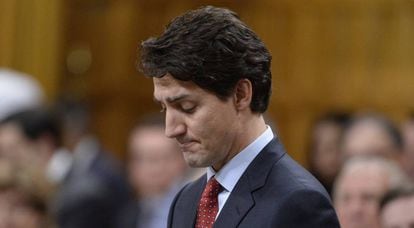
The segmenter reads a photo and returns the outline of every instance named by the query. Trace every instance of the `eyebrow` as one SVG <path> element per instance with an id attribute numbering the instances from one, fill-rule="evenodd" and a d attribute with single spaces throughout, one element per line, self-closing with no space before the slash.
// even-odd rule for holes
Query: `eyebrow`
<path id="1" fill-rule="evenodd" d="M 187 94 L 183 94 L 181 95 L 175 96 L 166 98 L 166 101 L 169 103 L 174 103 L 186 98 L 190 96 Z M 161 103 L 161 101 L 160 101 L 154 97 L 153 96 L 153 100 L 158 103 Z"/>
<path id="2" fill-rule="evenodd" d="M 179 95 L 174 97 L 170 97 L 166 99 L 168 101 L 166 102 L 173 103 L 186 98 L 190 95 L 187 94 L 181 94 L 183 95 Z"/>

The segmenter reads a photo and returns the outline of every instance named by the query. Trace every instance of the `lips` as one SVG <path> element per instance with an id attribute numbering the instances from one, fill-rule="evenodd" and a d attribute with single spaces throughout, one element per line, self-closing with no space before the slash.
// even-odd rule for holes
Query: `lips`
<path id="1" fill-rule="evenodd" d="M 185 141 L 178 141 L 180 149 L 183 151 L 188 151 L 195 143 L 196 145 L 196 141 L 191 140 L 187 140 Z"/>
<path id="2" fill-rule="evenodd" d="M 183 148 L 189 147 L 195 143 L 194 141 L 189 141 L 191 142 L 179 143 L 179 145 L 182 149 Z"/>

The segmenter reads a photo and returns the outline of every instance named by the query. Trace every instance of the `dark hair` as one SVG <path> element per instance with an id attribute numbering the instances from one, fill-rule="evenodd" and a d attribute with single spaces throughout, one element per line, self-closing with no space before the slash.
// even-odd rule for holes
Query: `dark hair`
<path id="1" fill-rule="evenodd" d="M 53 108 L 53 110 L 59 117 L 61 121 L 62 126 L 62 130 L 77 134 L 84 135 L 88 133 L 90 125 L 90 120 L 88 103 L 84 101 L 79 99 L 66 97 L 62 97 L 56 103 Z"/>
<path id="2" fill-rule="evenodd" d="M 252 101 L 250 107 L 253 112 L 265 112 L 268 106 L 271 90 L 271 74 L 270 69 L 271 57 L 263 42 L 259 39 L 257 35 L 240 20 L 237 14 L 227 9 L 206 6 L 186 13 L 174 19 L 166 28 L 163 34 L 157 38 L 151 38 L 141 43 L 141 69 L 144 74 L 153 77 L 162 77 L 168 73 L 176 79 L 184 81 L 192 81 L 201 88 L 214 93 L 218 97 L 223 100 L 229 97 L 238 81 L 242 79 L 247 79 L 252 83 L 253 91 Z"/>
<path id="3" fill-rule="evenodd" d="M 393 189 L 387 192 L 383 197 L 380 202 L 380 208 L 382 211 L 384 207 L 391 202 L 401 198 L 410 197 L 414 197 L 414 188 L 412 185 L 408 185 L 406 186 L 405 186 Z"/>
<path id="4" fill-rule="evenodd" d="M 24 136 L 30 140 L 36 140 L 46 134 L 50 135 L 56 147 L 60 147 L 62 142 L 61 137 L 60 123 L 58 118 L 51 112 L 45 109 L 38 108 L 40 109 L 35 109 L 25 110 L 20 112 L 14 113 L 8 116 L 0 122 L 0 125 L 10 123 L 15 124 L 21 129 Z"/>

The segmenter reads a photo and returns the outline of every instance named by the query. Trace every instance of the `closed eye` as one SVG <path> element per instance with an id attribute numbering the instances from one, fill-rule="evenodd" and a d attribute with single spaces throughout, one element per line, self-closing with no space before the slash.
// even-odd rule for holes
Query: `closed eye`
<path id="1" fill-rule="evenodd" d="M 181 110 L 186 113 L 190 114 L 194 113 L 194 112 L 196 108 L 196 106 L 191 106 L 193 107 L 187 108 L 181 107 Z"/>

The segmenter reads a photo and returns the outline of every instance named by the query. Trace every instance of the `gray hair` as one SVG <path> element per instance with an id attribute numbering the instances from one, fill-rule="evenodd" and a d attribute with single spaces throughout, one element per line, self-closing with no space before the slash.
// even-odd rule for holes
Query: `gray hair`
<path id="1" fill-rule="evenodd" d="M 336 195 L 339 181 L 346 175 L 347 175 L 353 171 L 359 169 L 366 169 L 369 167 L 376 167 L 386 172 L 388 176 L 388 189 L 392 189 L 397 188 L 406 184 L 410 180 L 400 167 L 395 161 L 378 156 L 356 156 L 347 160 L 343 166 L 334 184 L 334 195 Z"/>

